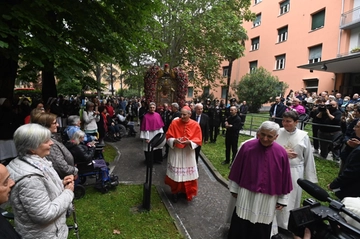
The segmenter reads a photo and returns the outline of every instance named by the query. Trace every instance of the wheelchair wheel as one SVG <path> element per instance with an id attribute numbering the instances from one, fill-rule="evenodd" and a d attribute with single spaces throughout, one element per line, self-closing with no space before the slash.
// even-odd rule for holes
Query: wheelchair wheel
<path id="1" fill-rule="evenodd" d="M 125 137 L 127 134 L 127 130 L 125 126 L 121 124 L 119 124 L 120 134 L 121 137 Z"/>
<path id="2" fill-rule="evenodd" d="M 86 176 L 79 176 L 79 184 L 83 185 L 84 183 L 85 185 L 86 180 Z"/>
<path id="3" fill-rule="evenodd" d="M 108 187 L 105 186 L 101 188 L 100 191 L 102 194 L 105 194 L 109 192 L 109 191 Z"/>
<path id="4" fill-rule="evenodd" d="M 118 176 L 112 174 L 110 177 L 111 181 L 110 183 L 111 187 L 115 187 L 119 185 L 119 183 Z"/>
<path id="5" fill-rule="evenodd" d="M 74 191 L 74 197 L 75 199 L 79 199 L 83 197 L 84 197 L 85 193 L 85 187 L 83 185 L 79 184 L 75 186 Z"/>

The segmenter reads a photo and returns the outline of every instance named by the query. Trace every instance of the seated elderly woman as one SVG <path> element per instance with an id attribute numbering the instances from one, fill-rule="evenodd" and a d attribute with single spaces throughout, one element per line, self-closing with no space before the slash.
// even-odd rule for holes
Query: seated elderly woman
<path id="1" fill-rule="evenodd" d="M 51 139 L 51 132 L 46 128 L 38 124 L 27 124 L 18 128 L 14 134 L 14 142 L 18 153 L 18 157 L 11 161 L 7 167 L 10 174 L 10 178 L 16 182 L 11 191 L 10 200 L 14 215 L 15 228 L 22 238 L 47 238 L 66 239 L 68 235 L 68 228 L 66 224 L 66 213 L 72 206 L 72 202 L 74 195 L 74 175 L 65 176 L 62 181 L 54 169 L 51 162 L 46 159 L 49 154 L 53 143 Z"/>
<path id="2" fill-rule="evenodd" d="M 55 135 L 57 132 L 57 128 L 58 124 L 56 118 L 57 120 L 57 115 L 50 113 L 43 113 L 37 115 L 33 118 L 31 120 L 32 123 L 36 123 L 41 125 L 45 127 L 50 130 L 53 144 L 50 150 L 50 154 L 47 157 L 48 160 L 52 162 L 54 168 L 61 178 L 63 178 L 67 175 L 73 175 L 77 178 L 78 169 L 74 165 L 74 159 L 72 155 L 66 147 L 62 143 L 55 139 Z"/>
<path id="3" fill-rule="evenodd" d="M 77 131 L 81 130 L 80 127 L 81 122 L 80 117 L 81 116 L 76 115 L 72 115 L 68 117 L 68 125 L 66 129 L 65 130 L 66 136 L 67 134 L 68 139 L 71 139 L 74 133 Z M 97 140 L 97 137 L 90 135 L 85 134 L 84 138 L 84 142 L 89 143 L 87 142 L 91 142 Z"/>
<path id="4" fill-rule="evenodd" d="M 105 161 L 101 159 L 94 159 L 95 149 L 96 148 L 91 145 L 85 145 L 84 142 L 85 133 L 83 131 L 79 130 L 72 135 L 72 137 L 65 145 L 69 151 L 70 151 L 76 161 L 74 162 L 80 166 L 79 164 L 84 163 L 88 164 L 93 162 L 95 168 L 102 168 L 107 169 L 107 165 Z"/>
<path id="5" fill-rule="evenodd" d="M 91 163 L 94 158 L 95 148 L 96 147 L 88 147 L 88 146 L 84 144 L 84 139 L 86 135 L 83 131 L 79 130 L 75 132 L 74 132 L 71 139 L 65 144 L 65 145 L 69 151 L 70 151 L 74 158 L 76 164 L 81 163 Z"/>

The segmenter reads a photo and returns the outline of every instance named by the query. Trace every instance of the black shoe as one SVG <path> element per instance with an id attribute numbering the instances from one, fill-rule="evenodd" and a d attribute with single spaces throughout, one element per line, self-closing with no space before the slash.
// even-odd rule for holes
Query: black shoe
<path id="1" fill-rule="evenodd" d="M 178 195 L 176 194 L 172 194 L 172 201 L 175 203 L 179 202 L 178 201 Z"/>
<path id="2" fill-rule="evenodd" d="M 162 160 L 155 160 L 154 163 L 157 164 L 162 164 Z"/>
<path id="3" fill-rule="evenodd" d="M 224 161 L 220 164 L 224 165 L 229 164 L 229 162 L 225 160 L 226 161 Z"/>

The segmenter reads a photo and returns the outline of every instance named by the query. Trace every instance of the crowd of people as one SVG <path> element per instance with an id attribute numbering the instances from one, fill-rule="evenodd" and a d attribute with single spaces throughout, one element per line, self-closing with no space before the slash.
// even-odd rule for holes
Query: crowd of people
<path id="1" fill-rule="evenodd" d="M 276 235 L 278 227 L 287 229 L 290 210 L 300 207 L 302 190 L 296 183 L 297 178 L 305 178 L 317 184 L 316 168 L 313 154 L 320 152 L 321 158 L 326 158 L 330 150 L 335 160 L 342 160 L 339 175 L 328 186 L 341 199 L 349 197 L 360 197 L 360 149 L 360 100 L 358 94 L 342 99 L 339 93 L 333 96 L 323 92 L 319 95 L 307 93 L 306 91 L 291 92 L 286 98 L 276 97 L 275 102 L 270 109 L 270 119 L 261 124 L 254 139 L 247 140 L 238 147 L 239 134 L 244 125 L 248 109 L 247 101 L 243 101 L 240 105 L 233 98 L 227 106 L 223 101 L 207 99 L 203 102 L 188 102 L 182 108 L 175 102 L 158 105 L 153 102 L 147 104 L 145 100 L 140 98 L 128 99 L 121 97 L 111 97 L 101 100 L 97 98 L 81 100 L 75 97 L 65 97 L 51 98 L 46 104 L 35 100 L 30 104 L 29 99 L 25 97 L 14 106 L 8 99 L 0 99 L 2 136 L 0 147 L 0 158 L 5 164 L 9 163 L 7 168 L 0 167 L 0 175 L 6 175 L 9 186 L 12 190 L 10 201 L 14 211 L 17 232 L 8 232 L 24 238 L 35 238 L 37 234 L 49 238 L 67 238 L 65 218 L 72 206 L 74 183 L 78 176 L 77 162 L 88 162 L 94 159 L 94 143 L 105 141 L 117 142 L 125 136 L 136 136 L 135 125 L 140 126 L 140 136 L 146 164 L 150 162 L 149 142 L 158 134 L 165 134 L 165 141 L 152 151 L 154 162 L 160 164 L 167 158 L 165 184 L 170 187 L 173 202 L 177 202 L 181 196 L 190 202 L 198 193 L 198 161 L 202 144 L 216 143 L 219 135 L 225 136 L 225 159 L 221 164 L 230 166 L 229 189 L 233 199 L 229 206 L 231 214 L 229 238 L 269 238 L 271 234 Z M 314 151 L 307 132 L 303 130 L 303 121 L 309 117 L 312 121 L 313 141 Z M 333 146 L 337 139 L 344 143 L 341 151 Z M 101 167 L 107 167 L 105 162 L 98 162 Z M 43 219 L 41 224 L 37 223 L 39 217 Z M 57 138 L 60 129 L 62 138 Z"/>

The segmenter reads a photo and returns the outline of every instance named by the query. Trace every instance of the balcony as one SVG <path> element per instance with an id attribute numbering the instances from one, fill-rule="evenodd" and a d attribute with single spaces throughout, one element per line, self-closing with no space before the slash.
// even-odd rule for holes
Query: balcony
<path id="1" fill-rule="evenodd" d="M 341 17 L 340 29 L 346 30 L 347 29 L 352 29 L 360 26 L 360 7 L 356 7 L 356 8 L 342 14 Z"/>

